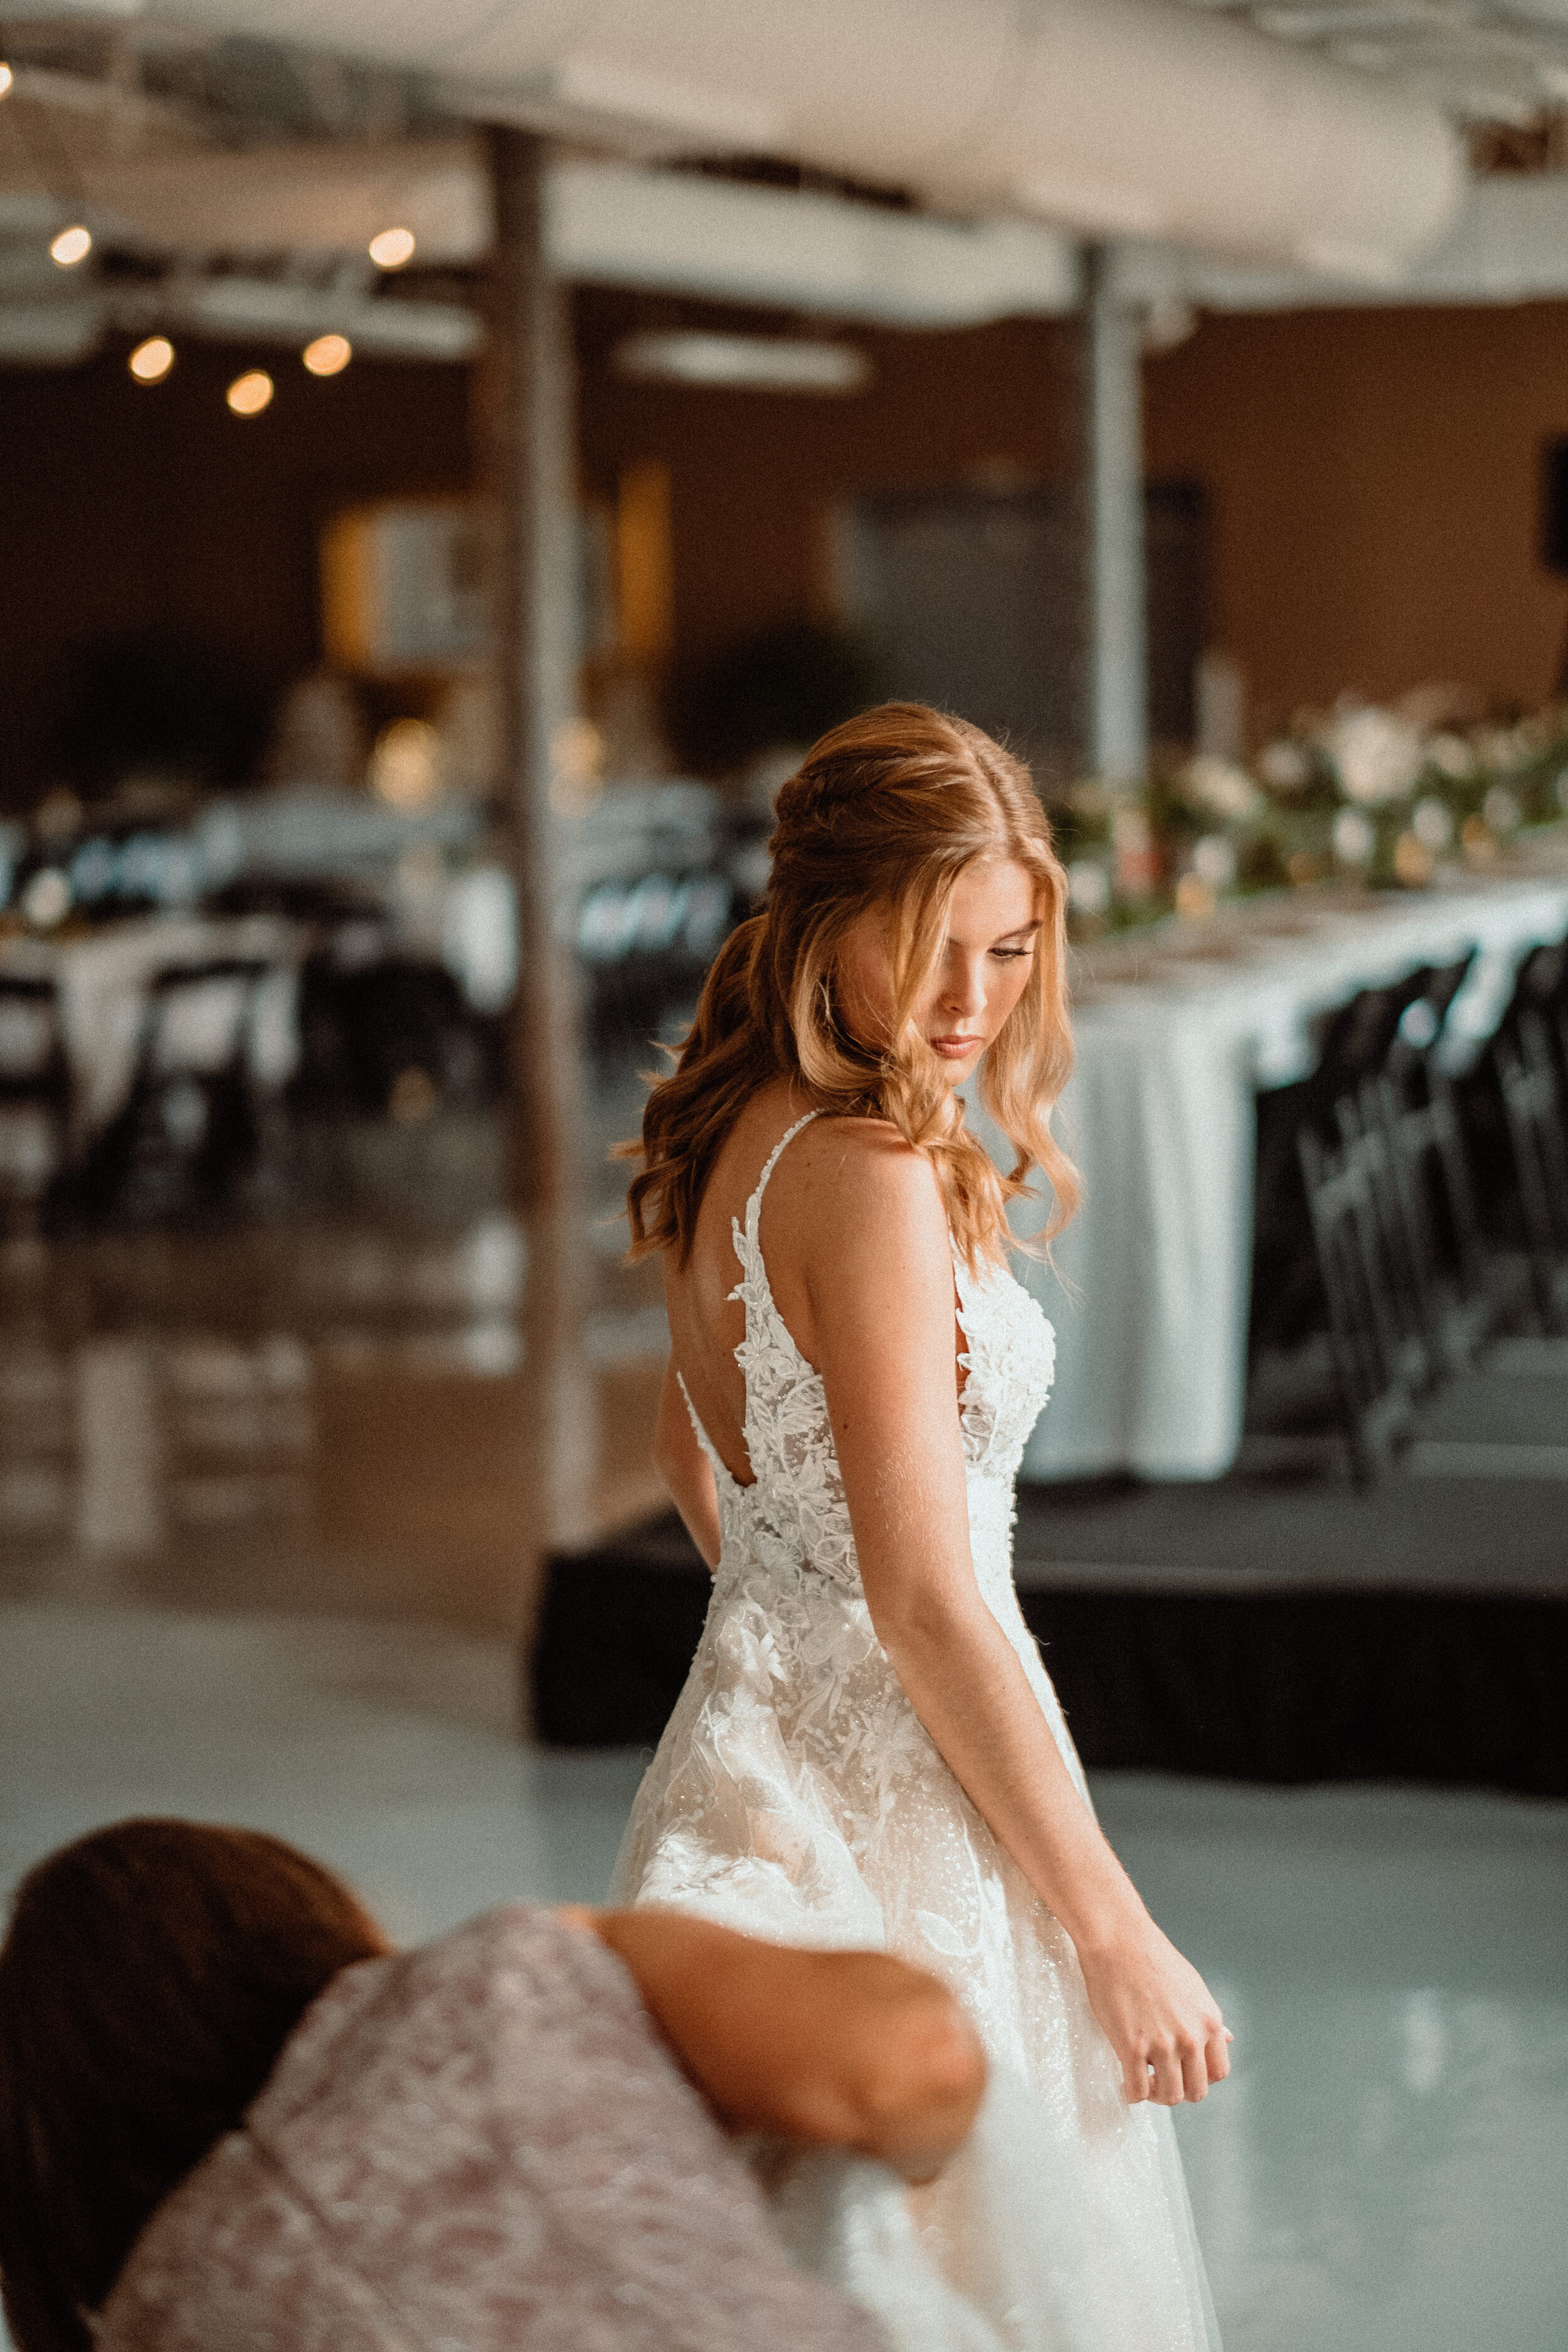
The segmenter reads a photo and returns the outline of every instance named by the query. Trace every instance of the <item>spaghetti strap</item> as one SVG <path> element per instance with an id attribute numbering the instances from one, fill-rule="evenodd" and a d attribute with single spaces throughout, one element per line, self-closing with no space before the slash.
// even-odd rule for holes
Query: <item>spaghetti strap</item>
<path id="1" fill-rule="evenodd" d="M 754 1217 L 759 1211 L 763 1195 L 779 1160 L 789 1144 L 802 1130 L 805 1126 L 821 1115 L 817 1109 L 809 1111 L 787 1129 L 769 1155 L 746 1208 L 746 1224 L 751 1227 Z"/>
<path id="2" fill-rule="evenodd" d="M 760 1270 L 762 1264 L 759 1236 L 760 1213 L 763 1197 L 779 1160 L 791 1141 L 821 1113 L 815 1109 L 805 1114 L 788 1128 L 768 1156 L 755 1187 L 745 1205 L 743 1228 L 741 1219 L 731 1217 L 732 1245 L 744 1274 L 751 1272 L 753 1262 Z M 741 1296 L 743 1286 L 729 1295 L 732 1297 Z M 761 1277 L 766 1287 L 765 1271 Z"/>

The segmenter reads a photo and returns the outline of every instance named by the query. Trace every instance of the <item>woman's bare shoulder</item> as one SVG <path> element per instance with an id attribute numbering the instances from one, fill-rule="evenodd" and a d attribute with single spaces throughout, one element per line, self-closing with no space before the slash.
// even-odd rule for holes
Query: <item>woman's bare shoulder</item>
<path id="1" fill-rule="evenodd" d="M 886 1233 L 891 1229 L 918 1241 L 944 1240 L 947 1222 L 935 1171 L 926 1156 L 912 1147 L 891 1121 L 874 1118 L 823 1117 L 805 1130 L 791 1152 L 799 1154 L 788 1190 L 794 1217 L 808 1223 L 815 1239 L 831 1248 L 836 1241 L 857 1241 L 868 1223 Z"/>

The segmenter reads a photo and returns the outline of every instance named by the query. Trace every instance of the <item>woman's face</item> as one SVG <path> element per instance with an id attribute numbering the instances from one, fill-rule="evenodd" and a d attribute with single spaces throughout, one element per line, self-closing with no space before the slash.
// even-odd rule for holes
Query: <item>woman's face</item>
<path id="1" fill-rule="evenodd" d="M 1036 884 L 1027 868 L 1007 858 L 985 858 L 964 867 L 952 892 L 945 946 L 915 1011 L 915 1022 L 957 1087 L 970 1076 L 1021 998 L 1030 975 L 1040 925 Z M 845 1018 L 858 1043 L 879 1048 L 889 1036 L 893 1007 L 892 963 L 887 917 L 875 908 L 859 915 L 847 935 L 839 965 Z"/>

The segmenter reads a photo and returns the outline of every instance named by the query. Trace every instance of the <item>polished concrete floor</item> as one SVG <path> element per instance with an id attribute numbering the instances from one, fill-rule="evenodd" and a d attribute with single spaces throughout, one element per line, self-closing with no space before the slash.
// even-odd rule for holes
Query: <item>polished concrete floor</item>
<path id="1" fill-rule="evenodd" d="M 528 1360 L 525 1237 L 493 1210 L 442 1229 L 289 1222 L 227 1234 L 84 1242 L 0 1260 L 0 1887 L 63 1838 L 132 1811 L 166 1811 L 271 1827 L 345 1871 L 401 1937 L 420 1937 L 502 1897 L 591 1899 L 602 1894 L 640 1759 L 542 1754 L 520 1738 L 516 1629 L 527 1620 L 538 1547 L 538 1363 Z M 1216 1984 L 1238 2034 L 1232 2081 L 1180 2121 L 1195 2211 L 1231 2352 L 1562 2352 L 1568 2333 L 1568 1808 L 1373 1788 L 1292 1793 L 1105 1775 L 1095 1791 L 1108 1826 L 1155 1913 Z M 580 1325 L 589 1514 L 606 1522 L 645 1505 L 659 1340 L 657 1292 L 603 1249 Z"/>
<path id="2" fill-rule="evenodd" d="M 1568 2343 L 1568 1809 L 1373 1789 L 1290 1794 L 1103 1775 L 1095 1791 L 1108 1827 L 1155 1912 L 1212 1977 L 1237 2032 L 1233 2078 L 1180 2124 L 1198 2224 L 1230 2352 L 1549 2352 Z M 541 1755 L 517 1740 L 513 1650 L 503 1639 L 456 1626 L 281 1614 L 246 1617 L 62 1599 L 0 1605 L 0 1881 L 74 1832 L 136 1810 L 247 1822 L 289 1836 L 347 1873 L 399 1935 L 415 1939 L 505 1897 L 591 1899 L 602 1894 L 641 1758 Z"/>
<path id="3" fill-rule="evenodd" d="M 623 1267 L 617 1233 L 595 1225 L 578 1312 L 537 1329 L 528 1310 L 529 1235 L 494 1208 L 451 1226 L 292 1220 L 190 1235 L 100 1236 L 0 1250 L 0 1593 L 19 1598 L 64 1594 L 240 1611 L 342 1612 L 514 1630 L 527 1621 L 543 1526 L 541 1452 L 564 1376 L 574 1399 L 578 1531 L 635 1515 L 659 1498 L 648 1457 L 666 1334 L 657 1266 Z"/>

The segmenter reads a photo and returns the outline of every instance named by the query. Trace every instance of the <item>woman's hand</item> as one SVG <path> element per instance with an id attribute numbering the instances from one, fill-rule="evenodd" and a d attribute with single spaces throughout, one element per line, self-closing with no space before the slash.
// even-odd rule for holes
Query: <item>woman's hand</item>
<path id="1" fill-rule="evenodd" d="M 1228 2074 L 1228 2032 L 1205 1981 L 1140 1906 L 1128 1906 L 1128 1916 L 1103 1943 L 1084 1942 L 1078 1948 L 1090 2004 L 1121 2065 L 1129 2103 L 1151 2100 L 1166 2106 L 1203 2099 L 1210 2086 Z"/>

